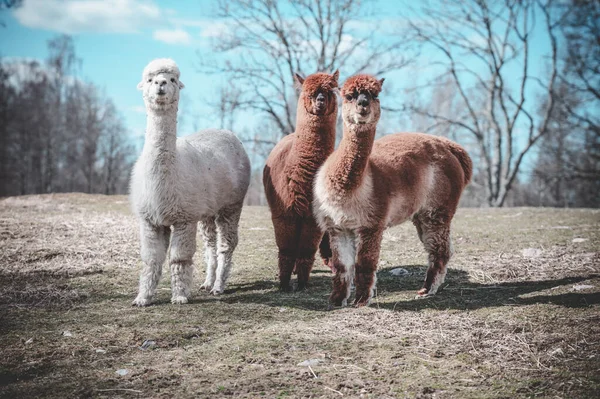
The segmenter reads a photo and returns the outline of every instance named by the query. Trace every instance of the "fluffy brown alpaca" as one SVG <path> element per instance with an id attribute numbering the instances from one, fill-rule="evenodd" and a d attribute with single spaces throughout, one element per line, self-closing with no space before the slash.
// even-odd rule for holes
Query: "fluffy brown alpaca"
<path id="1" fill-rule="evenodd" d="M 329 233 L 335 274 L 330 302 L 335 306 L 344 306 L 350 294 L 350 287 L 353 279 L 356 287 L 355 306 L 367 305 L 372 297 L 376 281 L 376 273 L 383 231 L 388 227 L 412 220 L 429 256 L 429 264 L 423 288 L 417 292 L 419 296 L 433 295 L 444 280 L 447 264 L 451 256 L 450 225 L 463 190 L 470 180 L 472 172 L 472 162 L 465 150 L 457 144 L 444 138 L 418 133 L 403 133 L 388 135 L 374 142 L 376 126 L 380 116 L 380 106 L 378 98 L 383 82 L 368 75 L 358 75 L 348 79 L 342 89 L 343 102 L 342 113 L 344 128 L 342 143 L 320 169 L 315 180 L 314 212 L 319 224 Z"/>
<path id="2" fill-rule="evenodd" d="M 298 290 L 306 287 L 313 264 L 316 251 L 322 238 L 321 254 L 325 261 L 330 255 L 328 238 L 324 237 L 312 213 L 312 190 L 314 178 L 318 169 L 332 152 L 334 148 L 337 113 L 337 96 L 339 72 L 332 74 L 318 73 L 308 76 L 305 80 L 296 74 L 296 82 L 301 88 L 297 109 L 296 132 L 285 137 L 276 145 L 267 159 L 263 174 L 263 182 L 272 217 L 279 254 L 278 258 L 280 289 L 285 291 L 290 289 L 290 279 L 294 269 L 298 277 Z"/>

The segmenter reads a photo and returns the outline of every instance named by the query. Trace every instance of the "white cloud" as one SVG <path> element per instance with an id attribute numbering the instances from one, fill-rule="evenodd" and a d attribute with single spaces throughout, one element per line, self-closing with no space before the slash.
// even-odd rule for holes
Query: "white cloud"
<path id="1" fill-rule="evenodd" d="M 220 37 L 226 34 L 231 33 L 231 30 L 227 23 L 223 21 L 213 21 L 205 24 L 206 25 L 202 26 L 201 37 L 205 38 Z"/>
<path id="2" fill-rule="evenodd" d="M 213 19 L 195 19 L 177 18 L 173 18 L 169 21 L 178 26 L 200 28 L 200 37 L 205 38 L 219 37 L 227 34 L 231 34 L 231 28 L 227 20 L 221 19 L 217 20 Z"/>
<path id="3" fill-rule="evenodd" d="M 22 25 L 32 28 L 36 28 L 70 34 L 86 32 L 134 33 L 140 28 L 154 22 L 162 22 L 160 8 L 151 2 L 139 0 L 82 0 L 78 1 L 72 0 L 26 0 L 20 8 L 15 9 L 14 16 Z"/>
<path id="4" fill-rule="evenodd" d="M 181 29 L 177 28 L 178 29 L 163 29 L 154 31 L 153 36 L 154 39 L 160 41 L 170 44 L 177 45 L 189 45 L 191 42 L 191 36 L 185 31 Z"/>

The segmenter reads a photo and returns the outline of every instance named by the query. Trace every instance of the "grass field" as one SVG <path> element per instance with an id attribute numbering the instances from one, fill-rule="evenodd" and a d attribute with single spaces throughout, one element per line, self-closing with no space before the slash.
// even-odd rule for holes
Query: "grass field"
<path id="1" fill-rule="evenodd" d="M 225 294 L 216 298 L 198 290 L 204 275 L 200 237 L 197 255 L 194 297 L 189 305 L 170 305 L 170 278 L 166 266 L 154 307 L 139 308 L 129 306 L 136 294 L 139 269 L 137 226 L 125 198 L 69 194 L 0 199 L 0 397 L 36 397 L 210 398 L 228 397 L 302 398 L 593 398 L 600 392 L 600 212 L 596 210 L 519 208 L 503 209 L 460 209 L 453 223 L 454 254 L 443 290 L 433 298 L 414 300 L 424 278 L 426 257 L 411 223 L 385 232 L 376 296 L 370 308 L 326 310 L 331 278 L 329 270 L 317 264 L 307 292 L 281 293 L 277 290 L 276 250 L 268 209 L 248 206 L 242 214 L 240 244 L 234 256 L 235 265 Z M 400 266 L 408 272 L 397 277 L 389 271 Z"/>

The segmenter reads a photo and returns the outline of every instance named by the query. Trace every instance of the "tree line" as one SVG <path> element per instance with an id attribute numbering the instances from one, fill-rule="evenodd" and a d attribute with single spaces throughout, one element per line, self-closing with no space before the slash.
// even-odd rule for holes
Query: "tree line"
<path id="1" fill-rule="evenodd" d="M 76 55 L 72 39 L 68 36 L 60 36 L 48 42 L 48 58 L 46 62 L 4 59 L 0 63 L 0 124 L 2 131 L 0 138 L 0 196 L 58 192 L 76 192 L 114 194 L 127 192 L 129 173 L 133 162 L 134 149 L 127 137 L 127 130 L 113 102 L 95 85 L 75 78 L 81 63 Z"/>

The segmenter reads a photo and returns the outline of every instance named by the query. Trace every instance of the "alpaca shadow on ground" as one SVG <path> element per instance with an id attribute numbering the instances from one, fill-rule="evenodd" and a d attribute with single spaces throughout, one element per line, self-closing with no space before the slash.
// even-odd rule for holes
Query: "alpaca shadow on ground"
<path id="1" fill-rule="evenodd" d="M 584 307 L 600 303 L 600 293 L 578 293 L 572 292 L 564 293 L 566 287 L 588 279 L 600 277 L 595 274 L 546 280 L 505 282 L 496 284 L 484 284 L 469 282 L 466 271 L 449 268 L 445 281 L 441 288 L 436 295 L 430 297 L 415 299 L 415 293 L 424 279 L 426 266 L 411 265 L 401 267 L 409 272 L 406 276 L 395 277 L 389 272 L 396 267 L 381 269 L 378 274 L 378 298 L 372 303 L 381 308 L 399 311 L 406 310 L 418 311 L 426 308 L 445 309 L 470 310 L 488 307 L 528 305 L 538 303 L 549 303 L 573 308 Z M 407 291 L 410 296 L 410 300 L 386 300 L 386 292 Z M 559 294 L 552 295 L 546 291 L 555 288 L 560 288 Z M 535 292 L 545 292 L 539 296 Z"/>
<path id="2" fill-rule="evenodd" d="M 469 282 L 466 271 L 449 268 L 445 283 L 435 296 L 414 300 L 417 290 L 421 288 L 427 267 L 423 265 L 407 265 L 379 269 L 376 296 L 370 306 L 397 311 L 418 311 L 429 308 L 467 310 L 500 306 L 515 306 L 539 303 L 549 303 L 569 307 L 584 307 L 600 303 L 600 293 L 578 293 L 572 292 L 564 293 L 565 285 L 571 285 L 592 278 L 600 277 L 594 274 L 584 276 L 535 281 L 506 282 L 498 284 L 482 284 Z M 226 303 L 242 303 L 249 302 L 278 307 L 289 307 L 312 310 L 324 311 L 328 310 L 328 298 L 331 292 L 331 273 L 326 270 L 315 270 L 311 276 L 309 289 L 298 292 L 279 292 L 278 282 L 273 280 L 261 280 L 240 285 L 231 285 L 220 300 Z M 555 287 L 561 287 L 560 294 L 552 295 L 545 292 L 541 295 L 534 294 Z M 399 276 L 393 275 L 390 271 L 400 267 L 406 272 Z M 215 299 L 205 299 L 201 296 L 194 298 L 193 303 L 208 302 Z M 397 299 L 397 293 L 402 293 L 403 299 Z"/>
<path id="3" fill-rule="evenodd" d="M 210 296 L 206 293 L 195 294 L 190 303 L 208 303 L 218 300 L 222 302 L 231 304 L 240 303 L 253 303 L 266 305 L 276 307 L 290 307 L 309 310 L 326 310 L 331 287 L 331 274 L 328 270 L 322 273 L 318 272 L 311 275 L 309 283 L 308 289 L 300 291 L 294 289 L 296 278 L 292 279 L 292 285 L 289 292 L 283 292 L 279 290 L 279 281 L 275 280 L 259 280 L 248 283 L 238 284 L 229 284 L 223 295 L 217 297 Z"/>

